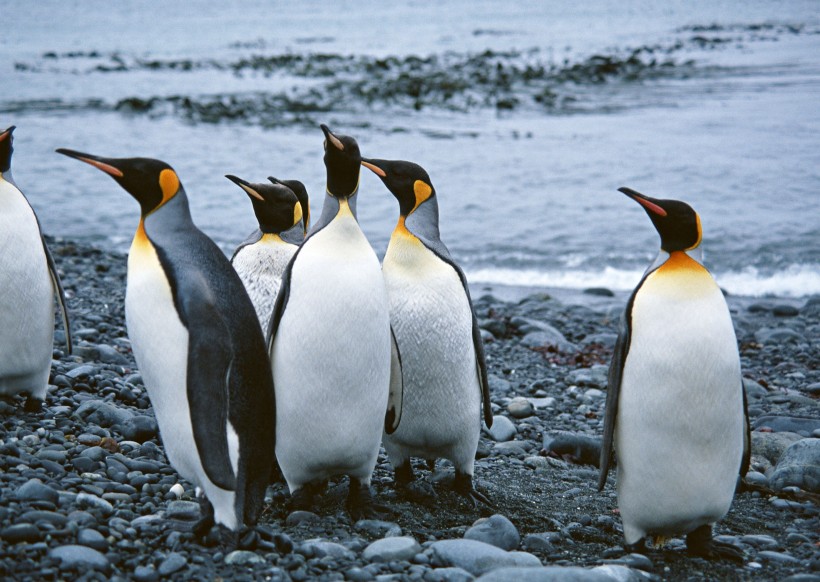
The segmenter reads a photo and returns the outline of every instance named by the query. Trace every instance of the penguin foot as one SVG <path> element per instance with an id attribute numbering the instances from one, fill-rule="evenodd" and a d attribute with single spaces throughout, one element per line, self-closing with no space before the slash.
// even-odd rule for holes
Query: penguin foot
<path id="1" fill-rule="evenodd" d="M 394 472 L 394 484 L 397 489 L 403 487 L 410 485 L 414 480 L 415 476 L 409 458 L 405 462 L 396 468 Z"/>
<path id="2" fill-rule="evenodd" d="M 202 516 L 192 527 L 192 532 L 197 540 L 205 541 L 214 525 L 215 525 L 214 512 L 212 504 L 203 496 L 199 498 L 200 508 Z"/>
<path id="3" fill-rule="evenodd" d="M 739 563 L 743 563 L 745 559 L 745 554 L 741 549 L 731 544 L 715 540 L 712 536 L 712 531 L 711 526 L 707 524 L 695 529 L 687 535 L 686 540 L 688 552 L 692 555 L 711 560 L 727 560 Z"/>
<path id="4" fill-rule="evenodd" d="M 24 412 L 37 413 L 42 412 L 44 401 L 40 399 L 30 395 L 28 395 L 24 407 Z"/>
<path id="5" fill-rule="evenodd" d="M 386 516 L 386 508 L 378 505 L 374 501 L 369 485 L 361 483 L 351 478 L 350 489 L 346 505 L 352 520 L 356 522 L 362 519 L 384 519 Z"/>
<path id="6" fill-rule="evenodd" d="M 646 555 L 648 552 L 648 550 L 646 537 L 643 537 L 633 544 L 624 544 L 624 549 L 626 554 L 635 553 Z"/>
<path id="7" fill-rule="evenodd" d="M 289 507 L 289 512 L 298 511 L 312 511 L 314 504 L 314 494 L 312 488 L 308 486 L 304 486 L 292 492 Z"/>
<path id="8" fill-rule="evenodd" d="M 472 480 L 472 475 L 456 471 L 455 478 L 453 482 L 453 490 L 460 495 L 464 497 L 470 502 L 474 508 L 480 503 L 493 510 L 493 505 L 487 497 L 474 488 Z"/>

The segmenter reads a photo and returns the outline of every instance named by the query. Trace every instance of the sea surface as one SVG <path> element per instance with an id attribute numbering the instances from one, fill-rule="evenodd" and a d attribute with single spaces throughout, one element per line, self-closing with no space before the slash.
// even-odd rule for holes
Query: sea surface
<path id="1" fill-rule="evenodd" d="M 706 262 L 723 288 L 734 294 L 804 296 L 820 292 L 820 8 L 816 0 L 507 2 L 477 0 L 378 2 L 371 0 L 327 2 L 199 1 L 0 0 L 0 129 L 16 124 L 13 172 L 48 234 L 126 250 L 138 220 L 138 205 L 107 176 L 53 152 L 59 146 L 111 157 L 147 156 L 163 159 L 177 170 L 190 197 L 195 222 L 228 253 L 256 227 L 250 201 L 224 174 L 262 182 L 268 176 L 302 179 L 313 197 L 312 212 L 318 217 L 325 186 L 320 123 L 356 138 L 364 156 L 412 160 L 427 168 L 439 196 L 442 238 L 473 284 L 631 290 L 658 250 L 658 236 L 642 209 L 616 190 L 625 185 L 654 197 L 684 199 L 701 214 Z M 397 218 L 398 205 L 376 177 L 365 171 L 360 182 L 359 219 L 375 250 L 382 256 Z"/>

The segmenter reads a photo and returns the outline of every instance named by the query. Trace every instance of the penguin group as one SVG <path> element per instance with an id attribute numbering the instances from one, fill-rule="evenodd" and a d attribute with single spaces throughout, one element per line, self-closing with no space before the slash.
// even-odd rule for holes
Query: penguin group
<path id="1" fill-rule="evenodd" d="M 347 510 L 354 519 L 380 517 L 383 508 L 372 497 L 370 482 L 382 444 L 392 466 L 397 493 L 415 501 L 436 499 L 435 489 L 414 471 L 413 458 L 424 460 L 431 471 L 440 458 L 454 465 L 453 489 L 469 503 L 492 507 L 492 501 L 474 486 L 474 463 L 482 425 L 493 425 L 487 362 L 465 275 L 440 238 L 438 192 L 424 167 L 409 161 L 362 157 L 357 140 L 323 126 L 326 187 L 319 219 L 311 223 L 308 193 L 302 181 L 273 178 L 257 183 L 226 174 L 250 199 L 259 227 L 229 258 L 194 224 L 180 177 L 166 162 L 149 158 L 113 158 L 66 149 L 56 151 L 105 172 L 139 203 L 140 216 L 128 257 L 125 313 L 133 352 L 152 404 L 168 458 L 178 473 L 196 487 L 204 510 L 194 532 L 205 537 L 217 523 L 247 542 L 260 518 L 267 488 L 280 471 L 289 490 L 291 509 L 311 509 L 330 477 L 348 476 Z M 743 560 L 740 549 L 712 538 L 712 526 L 729 512 L 738 480 L 749 468 L 749 427 L 735 331 L 722 292 L 702 262 L 700 216 L 685 202 L 653 198 L 623 187 L 620 191 L 643 207 L 661 237 L 660 251 L 627 301 L 609 371 L 598 489 L 604 489 L 611 466 L 617 465 L 616 489 L 627 550 L 645 552 L 649 543 L 684 534 L 691 554 L 716 559 Z M 0 395 L 27 394 L 26 409 L 39 410 L 48 386 L 55 322 L 54 296 L 59 300 L 69 352 L 71 333 L 60 278 L 31 206 L 11 178 L 12 127 L 0 133 Z M 357 222 L 357 209 L 362 167 L 377 176 L 398 204 L 398 219 L 381 263 Z"/>

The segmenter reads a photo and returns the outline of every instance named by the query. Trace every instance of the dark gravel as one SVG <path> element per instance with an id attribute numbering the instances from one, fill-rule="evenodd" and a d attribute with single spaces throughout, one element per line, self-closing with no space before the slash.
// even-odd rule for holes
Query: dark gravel
<path id="1" fill-rule="evenodd" d="M 330 580 L 469 580 L 495 566 L 545 565 L 560 579 L 702 579 L 820 580 L 819 446 L 820 440 L 818 341 L 820 334 L 820 297 L 797 299 L 728 297 L 737 330 L 754 431 L 752 468 L 727 517 L 716 526 L 716 535 L 743 548 L 748 561 L 742 566 L 689 557 L 680 538 L 646 556 L 624 554 L 612 476 L 603 494 L 596 491 L 597 459 L 608 364 L 625 293 L 550 291 L 553 295 L 516 289 L 472 289 L 485 337 L 495 413 L 499 419 L 494 439 L 482 434 L 476 467 L 476 484 L 496 505 L 492 510 L 470 507 L 448 489 L 453 467 L 441 460 L 432 475 L 421 462 L 415 468 L 438 492 L 437 500 L 417 505 L 396 496 L 387 457 L 381 455 L 373 479 L 373 491 L 386 510 L 383 520 L 352 523 L 344 508 L 347 480 L 331 481 L 314 513 L 287 514 L 283 484 L 271 485 L 258 550 L 236 551 L 215 536 L 196 544 L 189 529 L 200 513 L 191 489 L 167 463 L 140 373 L 135 367 L 124 323 L 125 256 L 62 240 L 50 240 L 63 279 L 78 347 L 74 356 L 65 356 L 62 330 L 57 330 L 48 398 L 42 413 L 24 413 L 22 397 L 0 400 L 0 578 L 22 580 L 88 579 L 97 580 L 325 579 Z M 504 569 L 523 580 L 543 579 Z"/>

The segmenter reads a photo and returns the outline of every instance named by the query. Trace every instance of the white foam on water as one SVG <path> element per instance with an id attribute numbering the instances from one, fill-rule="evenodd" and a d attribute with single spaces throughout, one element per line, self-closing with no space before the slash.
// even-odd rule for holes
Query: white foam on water
<path id="1" fill-rule="evenodd" d="M 608 266 L 600 270 L 553 270 L 490 268 L 475 269 L 467 271 L 466 275 L 471 284 L 488 284 L 530 287 L 554 287 L 576 289 L 582 289 L 592 287 L 604 287 L 617 291 L 628 291 L 634 288 L 641 279 L 643 271 L 623 269 Z M 763 274 L 757 268 L 749 267 L 739 271 L 719 272 L 713 274 L 722 288 L 734 295 L 749 296 L 755 297 L 769 295 L 789 297 L 798 297 L 820 294 L 820 266 L 813 264 L 795 264 L 770 274 Z"/>

